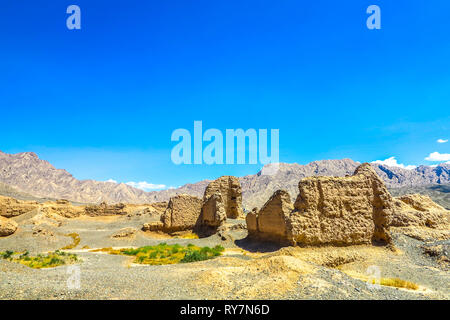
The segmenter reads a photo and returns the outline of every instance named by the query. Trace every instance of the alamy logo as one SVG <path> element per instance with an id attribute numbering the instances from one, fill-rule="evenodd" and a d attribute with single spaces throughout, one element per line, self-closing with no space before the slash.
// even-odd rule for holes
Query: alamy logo
<path id="1" fill-rule="evenodd" d="M 79 290 L 81 287 L 81 270 L 79 266 L 68 266 L 67 269 L 67 274 L 71 275 L 67 279 L 66 285 L 67 283 L 67 288 L 71 290 Z"/>
<path id="2" fill-rule="evenodd" d="M 366 273 L 368 275 L 367 284 L 367 288 L 370 290 L 374 290 L 374 289 L 378 290 L 382 287 L 380 286 L 381 282 L 381 268 L 375 265 L 372 265 L 367 268 Z"/>
<path id="3" fill-rule="evenodd" d="M 72 14 L 67 18 L 66 22 L 66 25 L 69 30 L 77 29 L 81 29 L 81 11 L 79 6 L 75 5 L 70 5 L 69 7 L 68 5 L 66 12 L 68 14 Z"/>
<path id="4" fill-rule="evenodd" d="M 366 9 L 367 14 L 371 14 L 368 18 L 366 22 L 367 28 L 371 30 L 376 29 L 381 29 L 381 10 L 379 6 L 375 5 L 371 5 Z"/>
<path id="5" fill-rule="evenodd" d="M 256 129 L 225 129 L 225 142 L 223 133 L 220 130 L 212 128 L 203 132 L 203 126 L 202 121 L 194 121 L 193 135 L 193 139 L 190 131 L 182 128 L 174 130 L 171 136 L 171 141 L 180 142 L 174 146 L 171 153 L 172 162 L 176 164 L 206 164 L 210 165 L 215 164 L 260 164 L 264 165 L 271 164 L 264 168 L 263 174 L 272 174 L 278 169 L 279 157 L 279 129 L 270 129 L 270 156 L 268 153 L 268 129 Z M 203 148 L 204 142 L 208 144 Z"/>

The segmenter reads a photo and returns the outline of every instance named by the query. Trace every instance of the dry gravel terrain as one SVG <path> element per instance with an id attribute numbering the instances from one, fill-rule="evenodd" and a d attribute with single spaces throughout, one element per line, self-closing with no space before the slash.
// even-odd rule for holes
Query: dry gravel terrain
<path id="1" fill-rule="evenodd" d="M 442 255 L 448 257 L 450 241 L 446 240 L 425 242 L 411 238 L 398 232 L 393 233 L 395 249 L 371 246 L 305 248 L 289 247 L 281 248 L 268 244 L 263 245 L 249 242 L 246 238 L 248 232 L 242 228 L 243 220 L 229 219 L 228 226 L 236 226 L 223 237 L 216 235 L 201 239 L 186 239 L 141 232 L 141 226 L 153 218 L 143 216 L 83 217 L 63 220 L 61 226 L 39 225 L 41 231 L 36 233 L 36 225 L 31 223 L 31 217 L 20 217 L 20 228 L 14 235 L 0 239 L 0 251 L 12 250 L 17 252 L 27 250 L 34 254 L 57 250 L 72 243 L 72 239 L 65 234 L 78 233 L 82 241 L 74 248 L 66 251 L 76 253 L 82 261 L 78 262 L 81 274 L 81 287 L 77 289 L 68 289 L 67 282 L 70 276 L 67 266 L 44 269 L 33 269 L 26 266 L 0 259 L 0 299 L 7 299 L 390 299 L 450 299 L 450 276 L 448 263 L 425 253 L 424 246 L 440 245 Z M 130 257 L 90 251 L 86 246 L 91 249 L 109 247 L 136 247 L 161 243 L 186 245 L 190 243 L 201 246 L 213 246 L 220 244 L 226 248 L 223 255 L 215 259 L 199 262 L 157 266 L 133 264 Z M 364 279 L 368 277 L 367 269 L 375 265 L 382 278 L 397 278 L 415 283 L 420 287 L 416 290 L 402 289 L 386 286 L 372 287 Z M 123 228 L 136 228 L 135 235 L 118 238 L 111 237 Z"/>

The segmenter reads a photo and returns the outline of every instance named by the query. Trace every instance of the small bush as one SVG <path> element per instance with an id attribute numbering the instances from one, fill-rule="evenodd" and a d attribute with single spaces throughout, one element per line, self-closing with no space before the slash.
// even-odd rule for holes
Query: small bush
<path id="1" fill-rule="evenodd" d="M 32 268 L 40 269 L 41 268 L 46 268 L 55 267 L 76 262 L 78 259 L 77 255 L 62 252 L 58 250 L 57 251 L 46 254 L 45 255 L 41 254 L 34 256 L 29 255 L 29 252 L 27 251 L 19 256 L 15 256 L 14 252 L 8 251 L 4 253 L 0 253 L 3 258 L 13 262 L 22 264 Z"/>
<path id="2" fill-rule="evenodd" d="M 128 255 L 137 255 L 139 252 L 139 250 L 135 249 L 125 249 L 121 252 L 123 252 L 123 254 Z"/>
<path id="3" fill-rule="evenodd" d="M 11 257 L 14 253 L 15 252 L 7 250 L 6 252 L 1 252 L 0 254 L 3 259 L 10 259 Z"/>
<path id="4" fill-rule="evenodd" d="M 204 252 L 206 251 L 189 250 L 185 255 L 184 258 L 179 262 L 185 263 L 201 261 L 206 260 L 208 259 L 208 255 Z"/>

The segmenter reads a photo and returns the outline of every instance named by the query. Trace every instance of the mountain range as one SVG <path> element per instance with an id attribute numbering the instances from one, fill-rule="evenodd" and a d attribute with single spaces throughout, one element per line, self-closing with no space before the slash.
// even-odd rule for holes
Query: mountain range
<path id="1" fill-rule="evenodd" d="M 3 189 L 11 188 L 17 193 L 23 193 L 33 197 L 44 198 L 65 199 L 80 203 L 99 203 L 103 201 L 110 203 L 148 203 L 167 200 L 174 195 L 184 193 L 202 197 L 206 187 L 211 180 L 204 180 L 196 183 L 188 184 L 176 189 L 148 192 L 133 187 L 123 183 L 104 182 L 92 180 L 78 180 L 65 170 L 56 168 L 48 162 L 39 158 L 34 152 L 28 152 L 13 154 L 8 154 L 0 151 L 0 183 L 4 184 Z M 254 207 L 261 207 L 268 198 L 278 189 L 286 189 L 294 200 L 298 192 L 297 186 L 300 179 L 309 176 L 342 176 L 351 175 L 360 163 L 349 159 L 340 160 L 325 160 L 315 161 L 305 165 L 284 163 L 280 163 L 278 171 L 273 175 L 263 175 L 264 169 L 257 174 L 240 177 L 243 194 L 243 205 L 246 210 L 250 210 Z M 412 170 L 378 164 L 371 164 L 390 189 L 395 188 L 433 185 L 450 183 L 450 164 L 442 164 L 435 166 L 420 166 Z"/>

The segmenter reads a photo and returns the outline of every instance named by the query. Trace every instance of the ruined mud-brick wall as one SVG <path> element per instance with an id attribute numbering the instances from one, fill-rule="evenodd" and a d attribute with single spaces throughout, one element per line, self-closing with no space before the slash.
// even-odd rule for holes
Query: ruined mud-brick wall
<path id="1" fill-rule="evenodd" d="M 202 199 L 197 197 L 183 194 L 170 198 L 167 208 L 164 213 L 161 217 L 161 221 L 163 225 L 162 229 L 166 232 L 173 232 L 191 229 L 194 229 L 198 225 L 202 206 Z"/>
<path id="2" fill-rule="evenodd" d="M 234 218 L 243 216 L 242 203 L 242 195 L 240 183 L 238 178 L 230 176 L 223 176 L 212 182 L 206 188 L 203 199 L 184 194 L 178 195 L 171 198 L 164 213 L 161 216 L 160 221 L 147 223 L 141 228 L 145 231 L 163 231 L 169 233 L 180 231 L 191 230 L 204 234 L 214 234 L 225 222 L 227 217 Z"/>
<path id="3" fill-rule="evenodd" d="M 205 190 L 204 197 L 204 201 L 214 194 L 219 193 L 221 195 L 227 218 L 235 219 L 243 216 L 242 201 L 242 189 L 238 178 L 231 176 L 222 176 L 209 184 Z"/>
<path id="4" fill-rule="evenodd" d="M 225 222 L 227 217 L 223 199 L 220 193 L 215 193 L 203 201 L 202 212 L 201 216 L 202 224 L 205 226 L 216 228 L 220 226 Z"/>
<path id="5" fill-rule="evenodd" d="M 251 237 L 257 237 L 262 239 L 280 242 L 288 241 L 288 221 L 290 213 L 293 211 L 294 207 L 293 207 L 289 193 L 285 190 L 277 190 L 259 211 L 255 208 L 252 212 L 248 213 L 246 218 L 248 231 Z"/>
<path id="6" fill-rule="evenodd" d="M 250 236 L 262 238 L 278 237 L 285 235 L 285 241 L 293 244 L 306 245 L 323 245 L 327 244 L 340 245 L 363 244 L 375 241 L 390 242 L 389 227 L 393 209 L 392 199 L 383 182 L 369 164 L 363 164 L 355 170 L 354 175 L 349 177 L 310 177 L 302 179 L 299 183 L 299 193 L 294 205 L 294 209 L 290 212 L 286 208 L 290 205 L 286 196 L 283 201 L 275 201 L 271 198 L 260 212 L 253 212 L 247 219 Z M 285 228 L 283 231 L 281 222 L 284 218 Z M 268 227 L 271 223 L 267 221 L 272 221 L 272 230 Z M 268 210 L 267 206 L 273 208 Z M 262 224 L 267 226 L 262 228 Z"/>
<path id="7" fill-rule="evenodd" d="M 85 214 L 91 216 L 98 216 L 119 215 L 123 215 L 127 214 L 126 207 L 126 205 L 121 203 L 112 205 L 109 205 L 105 202 L 100 203 L 102 204 L 96 205 L 90 205 L 85 207 Z"/>

